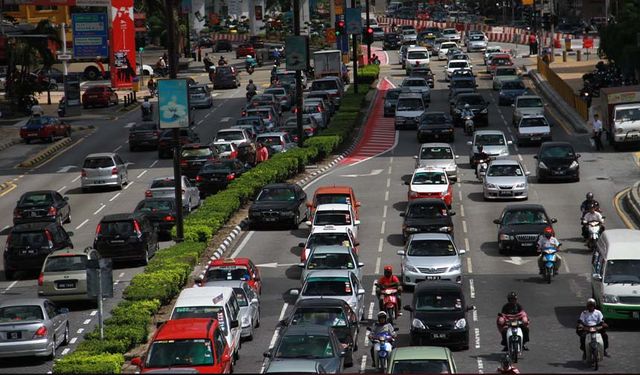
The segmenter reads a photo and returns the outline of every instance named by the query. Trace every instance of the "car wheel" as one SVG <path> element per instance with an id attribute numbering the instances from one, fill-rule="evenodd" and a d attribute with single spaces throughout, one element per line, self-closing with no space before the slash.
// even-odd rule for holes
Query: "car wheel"
<path id="1" fill-rule="evenodd" d="M 65 327 L 64 336 L 62 343 L 60 344 L 64 346 L 68 345 L 69 341 L 69 326 L 68 323 Z"/>
<path id="2" fill-rule="evenodd" d="M 67 223 L 71 223 L 71 216 L 70 211 L 65 222 L 65 223 L 69 224 Z"/>
<path id="3" fill-rule="evenodd" d="M 64 137 L 66 137 L 70 138 L 71 136 L 71 129 L 68 129 L 65 133 Z"/>
<path id="4" fill-rule="evenodd" d="M 50 354 L 48 355 L 47 359 L 50 360 L 54 360 L 56 356 L 56 338 L 54 335 L 53 340 L 52 349 Z"/>
<path id="5" fill-rule="evenodd" d="M 299 214 L 296 214 L 293 219 L 291 225 L 291 229 L 298 229 L 300 221 L 300 219 Z"/>

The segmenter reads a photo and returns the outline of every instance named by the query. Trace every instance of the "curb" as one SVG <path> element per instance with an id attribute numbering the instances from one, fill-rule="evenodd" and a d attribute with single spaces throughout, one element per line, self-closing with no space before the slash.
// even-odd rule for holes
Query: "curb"
<path id="1" fill-rule="evenodd" d="M 21 143 L 23 141 L 19 138 L 12 138 L 7 142 L 0 144 L 0 151 L 2 151 L 14 145 Z"/>
<path id="2" fill-rule="evenodd" d="M 18 166 L 22 168 L 29 168 L 43 161 L 56 152 L 61 149 L 66 147 L 72 143 L 72 138 L 68 137 L 63 139 L 56 142 L 55 143 L 39 153 L 35 156 L 20 163 Z"/>
<path id="3" fill-rule="evenodd" d="M 628 191 L 623 198 L 625 202 L 624 202 L 628 212 L 636 224 L 640 223 L 640 181 L 638 181 Z"/>

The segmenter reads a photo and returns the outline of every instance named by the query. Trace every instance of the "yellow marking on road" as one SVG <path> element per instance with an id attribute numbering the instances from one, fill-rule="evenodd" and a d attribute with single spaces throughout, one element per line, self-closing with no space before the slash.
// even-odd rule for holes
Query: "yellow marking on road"
<path id="1" fill-rule="evenodd" d="M 13 190 L 17 188 L 17 185 L 11 182 L 7 184 L 11 185 L 10 186 L 10 187 L 6 189 L 1 193 L 0 192 L 0 197 L 2 197 L 4 196 Z"/>
<path id="2" fill-rule="evenodd" d="M 624 223 L 627 228 L 632 229 L 638 229 L 634 223 L 622 209 L 621 206 L 621 200 L 624 195 L 628 193 L 631 187 L 629 187 L 616 194 L 613 199 L 613 204 L 616 211 L 618 215 Z"/>
<path id="3" fill-rule="evenodd" d="M 636 152 L 634 152 L 633 155 L 634 161 L 637 166 L 640 167 L 640 151 Z"/>
<path id="4" fill-rule="evenodd" d="M 57 152 L 48 159 L 43 162 L 32 169 L 34 169 L 34 170 L 39 168 L 47 164 L 59 156 L 63 154 L 86 139 L 86 138 L 91 135 L 96 131 L 94 131 L 81 138 L 67 147 L 63 149 L 59 152 Z"/>

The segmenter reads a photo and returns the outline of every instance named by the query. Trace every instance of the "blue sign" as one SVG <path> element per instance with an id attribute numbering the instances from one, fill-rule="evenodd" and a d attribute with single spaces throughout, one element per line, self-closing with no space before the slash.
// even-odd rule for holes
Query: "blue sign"
<path id="1" fill-rule="evenodd" d="M 358 35 L 362 33 L 362 21 L 361 10 L 360 6 L 355 8 L 347 8 L 346 11 L 345 24 L 346 22 L 346 34 L 354 34 Z"/>
<path id="2" fill-rule="evenodd" d="M 175 128 L 187 128 L 190 122 L 188 86 L 186 79 L 162 79 L 157 81 L 159 119 L 160 128 L 166 129 Z"/>
<path id="3" fill-rule="evenodd" d="M 106 13 L 80 13 L 72 15 L 73 54 L 77 58 L 88 57 L 95 58 L 99 56 L 104 58 L 109 56 L 108 49 L 108 22 Z"/>

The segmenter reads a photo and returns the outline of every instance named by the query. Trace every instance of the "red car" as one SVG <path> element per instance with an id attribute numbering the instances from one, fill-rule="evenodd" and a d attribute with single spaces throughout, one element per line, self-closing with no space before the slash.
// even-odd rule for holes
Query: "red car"
<path id="1" fill-rule="evenodd" d="M 236 59 L 243 58 L 244 58 L 248 55 L 252 55 L 255 59 L 256 55 L 255 49 L 252 44 L 241 44 L 237 47 L 236 52 Z"/>
<path id="2" fill-rule="evenodd" d="M 497 67 L 508 66 L 513 66 L 513 62 L 509 54 L 497 54 L 493 55 L 487 64 L 487 72 L 493 75 Z"/>
<path id="3" fill-rule="evenodd" d="M 67 137 L 71 137 L 71 129 L 70 125 L 56 117 L 48 116 L 34 116 L 29 119 L 27 123 L 20 128 L 20 136 L 28 145 L 33 139 L 38 139 L 49 142 L 53 142 L 55 139 Z"/>
<path id="4" fill-rule="evenodd" d="M 98 86 L 94 86 L 90 87 L 83 93 L 82 98 L 83 107 L 86 108 L 98 106 L 103 106 L 107 107 L 112 104 L 117 105 L 118 103 L 118 97 L 116 92 L 111 87 L 103 85 Z"/>
<path id="5" fill-rule="evenodd" d="M 225 280 L 244 280 L 260 295 L 262 285 L 259 270 L 251 260 L 247 258 L 225 258 L 223 259 L 212 260 L 208 265 L 206 270 L 196 281 L 197 285 L 204 286 L 208 281 Z"/>
<path id="6" fill-rule="evenodd" d="M 196 373 L 219 374 L 232 372 L 232 358 L 230 349 L 218 320 L 205 318 L 190 318 L 188 319 L 170 320 L 163 324 L 156 332 L 145 356 L 132 358 L 131 364 L 137 366 L 142 373 L 157 372 L 181 372 L 181 369 L 195 370 Z"/>

